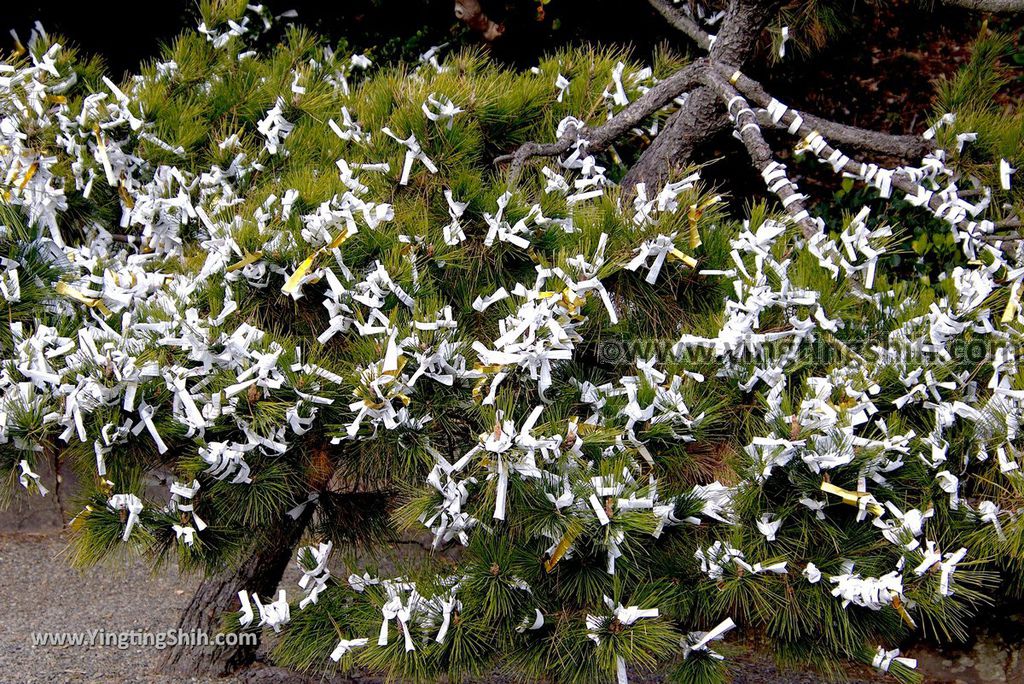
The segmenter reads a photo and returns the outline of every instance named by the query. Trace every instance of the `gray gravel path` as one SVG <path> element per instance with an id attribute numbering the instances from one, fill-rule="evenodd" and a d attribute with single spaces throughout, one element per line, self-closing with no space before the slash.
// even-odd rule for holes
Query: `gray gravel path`
<path id="1" fill-rule="evenodd" d="M 134 646 L 121 651 L 115 646 L 34 646 L 32 632 L 85 632 L 100 628 L 108 633 L 141 630 L 156 632 L 175 629 L 179 610 L 185 605 L 195 586 L 195 580 L 170 573 L 151 574 L 143 564 L 134 561 L 80 573 L 70 568 L 62 553 L 66 545 L 58 534 L 34 535 L 0 535 L 0 589 L 5 617 L 0 624 L 0 681 L 26 684 L 64 682 L 77 684 L 118 682 L 146 684 L 167 684 L 184 681 L 180 678 L 162 676 L 154 670 L 161 654 L 155 648 Z M 188 680 L 200 684 L 231 684 L 234 680 L 225 678 L 214 680 Z"/>

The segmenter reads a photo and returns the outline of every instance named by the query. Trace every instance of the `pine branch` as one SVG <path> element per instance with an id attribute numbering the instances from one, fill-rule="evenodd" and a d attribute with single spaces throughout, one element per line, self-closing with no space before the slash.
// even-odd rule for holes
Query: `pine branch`
<path id="1" fill-rule="evenodd" d="M 695 20 L 680 10 L 668 0 L 649 0 L 649 4 L 672 26 L 692 39 L 700 47 L 705 50 L 710 50 L 712 41 L 708 33 L 701 28 Z"/>
<path id="2" fill-rule="evenodd" d="M 762 174 L 771 191 L 776 194 L 795 224 L 799 226 L 804 236 L 809 238 L 820 231 L 819 224 L 811 218 L 796 184 L 786 180 L 784 176 L 773 183 L 768 175 L 775 160 L 771 149 L 761 134 L 756 115 L 745 98 L 741 95 L 722 77 L 712 69 L 707 72 L 709 80 L 716 88 L 721 98 L 725 103 L 737 131 L 746 148 L 754 168 Z"/>
<path id="3" fill-rule="evenodd" d="M 606 123 L 598 127 L 578 130 L 572 125 L 558 141 L 546 144 L 531 142 L 523 144 L 514 153 L 497 157 L 494 164 L 510 163 L 509 173 L 512 183 L 518 178 L 525 163 L 533 157 L 550 157 L 565 153 L 578 139 L 586 139 L 588 151 L 600 151 L 606 148 L 622 135 L 636 126 L 698 82 L 707 66 L 707 60 L 698 60 L 678 71 L 649 90 L 641 97 L 631 103 Z"/>

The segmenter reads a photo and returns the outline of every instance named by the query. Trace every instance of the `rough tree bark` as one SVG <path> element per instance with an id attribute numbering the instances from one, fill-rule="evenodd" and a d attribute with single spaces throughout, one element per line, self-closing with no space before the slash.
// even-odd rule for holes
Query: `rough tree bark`
<path id="1" fill-rule="evenodd" d="M 667 120 L 665 127 L 627 173 L 622 184 L 628 190 L 641 181 L 650 186 L 662 184 L 673 170 L 682 168 L 692 162 L 698 146 L 710 140 L 729 126 L 718 101 L 718 95 L 713 88 L 703 85 L 691 91 L 684 105 Z M 651 4 L 665 16 L 675 16 L 673 24 L 700 45 L 710 43 L 710 58 L 742 69 L 752 58 L 757 48 L 758 38 L 781 4 L 781 0 L 730 0 L 721 30 L 713 40 L 691 20 L 663 0 L 651 0 Z"/>
<path id="2" fill-rule="evenodd" d="M 288 517 L 269 527 L 267 535 L 256 543 L 250 555 L 242 562 L 220 575 L 204 579 L 181 615 L 176 629 L 188 633 L 205 633 L 211 638 L 221 630 L 221 621 L 225 615 L 238 609 L 238 592 L 243 589 L 267 597 L 274 593 L 311 517 L 314 507 L 311 503 L 296 521 Z M 166 651 L 162 663 L 162 669 L 186 677 L 227 675 L 254 663 L 260 634 L 256 632 L 255 645 L 216 647 L 212 646 L 201 647 L 177 646 Z"/>
<path id="3" fill-rule="evenodd" d="M 1024 0 L 941 0 L 944 4 L 968 9 L 977 11 L 999 13 L 1011 13 L 1024 11 Z"/>

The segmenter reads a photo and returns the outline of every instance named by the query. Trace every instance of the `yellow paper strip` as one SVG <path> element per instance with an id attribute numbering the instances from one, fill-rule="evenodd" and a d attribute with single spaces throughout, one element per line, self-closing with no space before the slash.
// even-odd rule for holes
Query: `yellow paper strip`
<path id="1" fill-rule="evenodd" d="M 915 622 L 906 610 L 898 596 L 893 596 L 893 606 L 907 625 L 912 629 L 916 629 L 917 626 Z"/>
<path id="2" fill-rule="evenodd" d="M 815 130 L 813 130 L 794 147 L 794 153 L 798 154 L 803 152 L 804 150 L 809 149 L 811 141 L 816 138 L 820 134 Z"/>
<path id="3" fill-rule="evenodd" d="M 332 240 L 329 244 L 321 247 L 308 256 L 288 279 L 282 289 L 283 292 L 290 294 L 296 292 L 302 280 L 312 268 L 315 261 L 321 254 L 339 247 L 343 243 L 349 238 L 351 234 L 347 229 Z"/>
<path id="4" fill-rule="evenodd" d="M 694 269 L 697 265 L 697 261 L 692 257 L 682 252 L 677 248 L 673 248 L 670 253 L 671 256 L 681 261 L 690 267 Z"/>
<path id="5" fill-rule="evenodd" d="M 823 482 L 820 487 L 822 491 L 836 495 L 841 497 L 845 503 L 859 507 L 860 500 L 868 496 L 868 492 L 857 492 L 844 489 L 827 482 Z M 869 502 L 866 507 L 868 511 L 877 516 L 882 514 L 884 510 L 880 504 Z"/>
<path id="6" fill-rule="evenodd" d="M 112 313 L 99 298 L 90 297 L 65 282 L 61 281 L 55 285 L 55 291 L 59 294 L 70 298 L 81 303 L 90 308 L 96 308 L 102 312 L 105 316 L 110 316 Z"/>
<path id="7" fill-rule="evenodd" d="M 1011 322 L 1016 316 L 1018 310 L 1021 297 L 1021 281 L 1019 280 L 1014 282 L 1007 305 L 1001 318 L 1001 322 L 1005 324 Z"/>
<path id="8" fill-rule="evenodd" d="M 315 258 L 319 252 L 314 252 L 301 263 L 293 274 L 288 279 L 282 289 L 283 292 L 290 294 L 296 292 L 301 282 L 311 269 Z"/>
<path id="9" fill-rule="evenodd" d="M 338 247 L 347 240 L 350 235 L 347 229 L 340 234 L 328 245 L 328 249 L 333 249 Z"/>
<path id="10" fill-rule="evenodd" d="M 33 162 L 29 167 L 19 187 L 19 191 L 23 191 L 27 185 L 31 180 L 34 176 L 38 168 L 38 162 Z"/>
<path id="11" fill-rule="evenodd" d="M 241 260 L 230 265 L 226 268 L 226 272 L 233 272 L 241 269 L 257 261 L 262 258 L 263 252 L 258 250 L 257 252 L 251 253 L 246 252 L 245 256 Z"/>
<path id="12" fill-rule="evenodd" d="M 568 550 L 572 543 L 571 535 L 567 532 L 560 541 L 550 558 L 544 563 L 545 571 L 549 574 Z"/>
<path id="13" fill-rule="evenodd" d="M 701 212 L 696 205 L 691 205 L 689 212 L 689 221 L 690 219 L 689 230 L 690 248 L 695 249 L 701 245 L 702 243 L 697 227 L 697 222 L 700 216 Z"/>
<path id="14" fill-rule="evenodd" d="M 134 200 L 128 192 L 124 185 L 119 183 L 118 186 L 118 192 L 121 199 L 124 205 L 129 209 L 133 209 L 135 204 Z"/>

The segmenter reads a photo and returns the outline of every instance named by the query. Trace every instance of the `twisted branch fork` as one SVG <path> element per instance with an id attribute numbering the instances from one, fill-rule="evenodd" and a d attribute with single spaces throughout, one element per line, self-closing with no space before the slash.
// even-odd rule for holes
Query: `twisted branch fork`
<path id="1" fill-rule="evenodd" d="M 668 0 L 648 0 L 667 21 L 710 55 L 696 60 L 658 84 L 599 127 L 570 127 L 553 143 L 527 142 L 512 153 L 494 159 L 496 164 L 509 164 L 509 180 L 515 183 L 530 158 L 560 156 L 582 141 L 589 152 L 600 152 L 680 96 L 688 95 L 683 105 L 669 117 L 664 128 L 629 171 L 623 183 L 627 191 L 640 182 L 655 184 L 667 177 L 671 167 L 683 167 L 690 163 L 697 146 L 733 126 L 757 171 L 762 172 L 776 160 L 761 128 L 783 129 L 804 138 L 812 133 L 872 158 L 911 163 L 936 150 L 934 144 L 920 136 L 893 135 L 844 124 L 787 108 L 781 119 L 770 116 L 766 110 L 775 100 L 759 83 L 742 74 L 741 69 L 753 56 L 756 41 L 783 4 L 782 0 L 730 0 L 718 36 L 708 33 L 695 19 Z M 808 237 L 819 230 L 819 222 L 810 216 L 796 185 L 777 173 L 768 188 L 777 195 L 791 218 Z M 839 152 L 827 142 L 819 154 L 841 160 L 835 171 L 859 175 L 866 167 L 862 162 Z M 908 195 L 917 195 L 921 186 L 906 170 L 894 169 L 891 178 L 892 187 Z M 933 213 L 941 210 L 944 200 L 936 194 L 930 197 L 926 204 Z M 1019 216 L 995 224 L 996 229 L 1021 227 Z M 982 0 L 960 0 L 959 4 L 987 4 Z M 953 224 L 958 228 L 967 228 L 967 218 Z"/>

